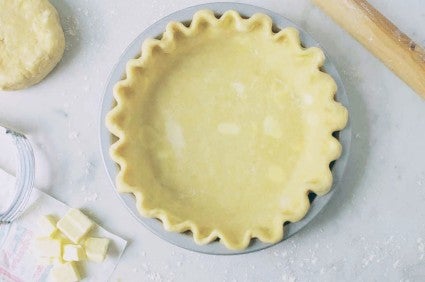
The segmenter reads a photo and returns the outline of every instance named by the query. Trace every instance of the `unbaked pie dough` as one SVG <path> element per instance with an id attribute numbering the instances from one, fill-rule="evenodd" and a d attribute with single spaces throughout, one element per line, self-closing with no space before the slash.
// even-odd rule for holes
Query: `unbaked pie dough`
<path id="1" fill-rule="evenodd" d="M 65 42 L 64 36 L 56 9 L 46 0 L 0 0 L 0 90 L 15 90 L 25 88 L 39 82 L 54 68 L 61 58 L 64 52 Z"/>
<path id="2" fill-rule="evenodd" d="M 309 208 L 308 191 L 322 195 L 328 192 L 333 182 L 329 164 L 340 156 L 342 146 L 331 134 L 345 127 L 347 120 L 347 109 L 334 100 L 336 85 L 333 79 L 319 69 L 324 61 L 324 53 L 318 48 L 302 49 L 297 29 L 286 28 L 276 33 L 272 32 L 272 20 L 262 13 L 243 20 L 236 11 L 228 11 L 218 19 L 209 11 L 201 11 L 195 14 L 189 28 L 178 22 L 169 23 L 161 39 L 150 39 L 143 43 L 141 57 L 128 61 L 125 78 L 117 83 L 114 90 L 116 104 L 107 117 L 106 124 L 117 140 L 110 148 L 111 156 L 120 168 L 116 181 L 119 192 L 135 194 L 138 209 L 142 215 L 160 219 L 167 230 L 181 232 L 190 230 L 197 243 L 204 244 L 218 238 L 230 249 L 244 249 L 254 237 L 271 244 L 283 239 L 283 224 L 287 221 L 295 222 L 303 218 Z"/>

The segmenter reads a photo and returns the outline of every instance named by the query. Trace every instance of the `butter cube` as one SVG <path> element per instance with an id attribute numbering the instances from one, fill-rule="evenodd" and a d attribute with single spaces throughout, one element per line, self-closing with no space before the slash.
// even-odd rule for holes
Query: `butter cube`
<path id="1" fill-rule="evenodd" d="M 82 278 L 76 268 L 75 264 L 72 262 L 68 262 L 64 264 L 58 264 L 54 266 L 53 267 L 50 272 L 50 276 L 52 281 L 57 282 L 74 282 L 78 281 Z"/>
<path id="2" fill-rule="evenodd" d="M 70 209 L 63 218 L 58 221 L 57 226 L 58 229 L 74 243 L 78 243 L 88 232 L 93 226 L 95 224 L 91 220 L 78 209 Z"/>
<path id="3" fill-rule="evenodd" d="M 56 239 L 53 239 L 48 237 L 46 238 L 37 238 L 35 241 L 35 250 L 38 254 L 40 257 L 53 258 L 60 258 L 61 256 L 61 241 Z"/>
<path id="4" fill-rule="evenodd" d="M 85 247 L 87 258 L 92 261 L 97 262 L 102 262 L 105 258 L 109 244 L 109 239 L 105 238 L 99 238 L 89 237 L 85 242 Z"/>
<path id="5" fill-rule="evenodd" d="M 60 241 L 61 241 L 62 245 L 68 244 L 72 244 L 71 240 L 60 232 L 57 232 L 52 235 L 54 236 L 51 236 L 51 238 L 56 239 Z"/>
<path id="6" fill-rule="evenodd" d="M 46 215 L 39 218 L 38 223 L 41 235 L 47 237 L 51 236 L 57 231 L 56 224 L 57 223 L 55 219 L 50 215 Z"/>
<path id="7" fill-rule="evenodd" d="M 63 259 L 66 261 L 79 261 L 84 260 L 86 256 L 83 247 L 79 245 L 69 244 L 65 244 L 63 250 Z"/>

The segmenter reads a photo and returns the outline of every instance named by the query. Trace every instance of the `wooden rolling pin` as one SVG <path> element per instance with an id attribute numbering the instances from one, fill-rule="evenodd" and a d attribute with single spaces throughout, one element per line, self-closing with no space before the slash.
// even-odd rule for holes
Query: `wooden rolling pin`
<path id="1" fill-rule="evenodd" d="M 312 0 L 317 5 L 329 15 L 341 26 L 385 64 L 389 68 L 410 86 L 414 90 L 425 99 L 425 49 L 414 42 L 405 34 L 400 31 L 397 27 L 380 13 L 365 0 Z"/>

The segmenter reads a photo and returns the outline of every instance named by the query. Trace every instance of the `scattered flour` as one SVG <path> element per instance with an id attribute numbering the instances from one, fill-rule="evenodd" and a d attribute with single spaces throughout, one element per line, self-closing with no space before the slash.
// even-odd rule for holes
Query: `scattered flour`
<path id="1" fill-rule="evenodd" d="M 400 262 L 400 260 L 396 260 L 393 264 L 393 268 L 396 269 L 398 266 L 399 268 Z"/>
<path id="2" fill-rule="evenodd" d="M 71 131 L 68 136 L 68 138 L 72 140 L 77 140 L 75 141 L 80 142 L 79 138 L 78 138 L 80 134 L 79 133 L 75 131 Z"/>
<path id="3" fill-rule="evenodd" d="M 416 182 L 417 185 L 419 186 L 423 186 L 423 185 L 425 181 L 425 176 L 423 175 L 421 175 Z"/>
<path id="4" fill-rule="evenodd" d="M 94 193 L 90 195 L 85 197 L 84 200 L 85 203 L 89 202 L 93 202 L 97 200 L 98 198 L 98 194 L 96 193 Z"/>
<path id="5" fill-rule="evenodd" d="M 419 254 L 419 260 L 424 260 L 425 256 L 425 243 L 422 238 L 418 238 L 417 241 L 418 250 Z"/>
<path id="6" fill-rule="evenodd" d="M 297 281 L 296 277 L 291 273 L 287 273 L 283 274 L 281 278 L 283 280 L 281 281 L 289 282 L 293 282 Z"/>

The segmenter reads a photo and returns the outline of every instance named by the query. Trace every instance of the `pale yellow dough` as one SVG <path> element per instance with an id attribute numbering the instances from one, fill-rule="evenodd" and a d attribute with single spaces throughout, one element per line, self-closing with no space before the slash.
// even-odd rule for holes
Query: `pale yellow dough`
<path id="1" fill-rule="evenodd" d="M 180 232 L 191 230 L 196 243 L 205 244 L 218 237 L 230 249 L 244 249 L 255 236 L 264 242 L 275 243 L 283 238 L 283 222 L 303 219 L 309 207 L 307 195 L 310 190 L 322 195 L 328 192 L 333 182 L 329 164 L 340 156 L 342 146 L 331 134 L 345 127 L 347 120 L 347 109 L 333 99 L 337 85 L 329 75 L 318 70 L 324 60 L 323 52 L 317 48 L 301 48 L 297 29 L 288 28 L 273 34 L 271 18 L 262 14 L 257 14 L 248 19 L 242 19 L 235 11 L 228 11 L 219 20 L 209 11 L 201 11 L 195 14 L 190 27 L 174 22 L 168 25 L 161 40 L 148 40 L 143 44 L 141 57 L 128 62 L 126 78 L 116 84 L 114 94 L 117 104 L 107 116 L 107 127 L 119 139 L 111 147 L 111 157 L 121 166 L 116 180 L 119 191 L 136 195 L 138 209 L 143 216 L 160 218 L 167 230 Z"/>
<path id="2" fill-rule="evenodd" d="M 64 36 L 56 9 L 46 0 L 0 0 L 0 90 L 16 90 L 28 87 L 39 82 L 54 68 L 61 58 L 64 52 L 65 42 Z"/>

